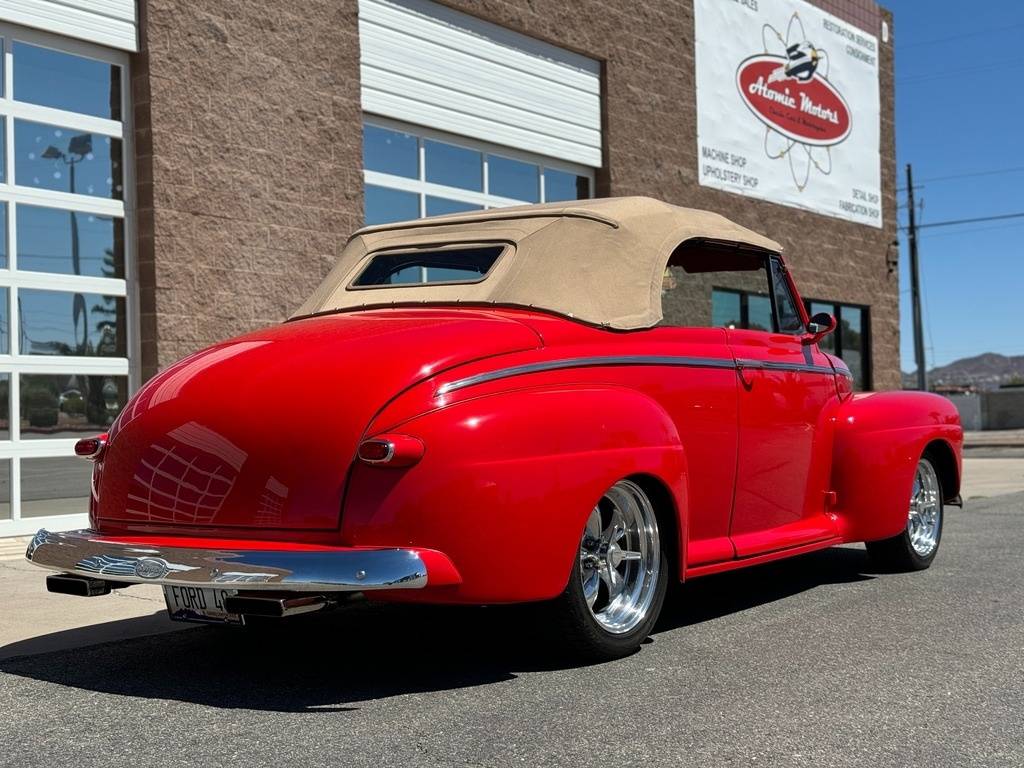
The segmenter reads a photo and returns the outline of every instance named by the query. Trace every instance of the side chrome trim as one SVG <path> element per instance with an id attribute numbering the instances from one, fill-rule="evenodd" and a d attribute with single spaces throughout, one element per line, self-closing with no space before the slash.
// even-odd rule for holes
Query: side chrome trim
<path id="1" fill-rule="evenodd" d="M 443 385 L 437 389 L 435 396 L 447 394 L 464 388 L 506 378 L 540 372 L 578 368 L 609 366 L 665 366 L 731 369 L 736 368 L 733 359 L 672 356 L 636 356 L 601 356 L 570 358 L 528 364 L 490 371 L 466 377 Z"/>
<path id="2" fill-rule="evenodd" d="M 811 364 L 789 363 L 748 359 L 738 359 L 736 364 L 740 367 L 750 369 L 759 369 L 783 371 L 800 372 L 833 375 L 836 373 L 831 366 L 827 366 Z"/>
<path id="3" fill-rule="evenodd" d="M 159 547 L 109 540 L 89 529 L 55 534 L 42 528 L 33 538 L 26 551 L 26 559 L 43 568 L 63 573 L 114 582 L 205 587 L 233 586 L 247 590 L 281 590 L 307 592 L 358 591 L 426 587 L 428 578 L 426 566 L 417 551 L 404 549 L 366 549 L 340 548 L 329 550 L 244 550 Z"/>
<path id="4" fill-rule="evenodd" d="M 506 378 L 541 372 L 580 368 L 610 366 L 660 366 L 726 369 L 744 368 L 802 372 L 832 375 L 836 372 L 829 366 L 741 359 L 646 355 L 627 356 L 601 356 L 570 358 L 528 364 L 495 370 L 473 375 L 444 384 L 437 388 L 434 396 L 441 396 L 464 388 Z"/>

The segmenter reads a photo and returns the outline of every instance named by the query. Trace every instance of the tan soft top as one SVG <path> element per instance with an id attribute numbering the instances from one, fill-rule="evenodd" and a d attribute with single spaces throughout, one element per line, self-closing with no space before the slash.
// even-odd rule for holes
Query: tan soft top
<path id="1" fill-rule="evenodd" d="M 653 327 L 662 319 L 661 301 L 663 276 L 670 257 L 682 242 L 699 239 L 747 245 L 779 253 L 780 245 L 715 213 L 679 207 L 646 197 L 619 197 L 515 207 L 443 216 L 364 228 L 351 235 L 339 261 L 310 298 L 295 313 L 292 319 L 327 312 L 386 306 L 418 304 L 489 304 L 538 308 L 594 324 L 625 330 Z M 508 244 L 486 278 L 476 283 L 400 285 L 352 289 L 351 284 L 375 254 L 385 251 L 436 247 L 457 244 Z"/>

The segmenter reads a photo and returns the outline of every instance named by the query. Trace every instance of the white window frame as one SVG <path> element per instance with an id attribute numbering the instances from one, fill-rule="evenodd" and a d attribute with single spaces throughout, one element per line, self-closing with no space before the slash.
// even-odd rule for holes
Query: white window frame
<path id="1" fill-rule="evenodd" d="M 401 132 L 417 138 L 419 175 L 417 179 L 364 169 L 364 184 L 415 193 L 419 196 L 419 218 L 426 217 L 426 196 L 443 198 L 489 208 L 529 204 L 535 202 L 489 194 L 489 157 L 493 155 L 537 165 L 540 169 L 540 202 L 546 202 L 545 172 L 548 168 L 587 178 L 590 197 L 594 195 L 595 173 L 593 168 L 530 153 L 523 151 L 373 115 L 364 114 L 363 123 L 370 126 Z M 424 140 L 432 140 L 481 152 L 483 157 L 483 193 L 426 181 Z"/>
<path id="2" fill-rule="evenodd" d="M 128 54 L 86 42 L 0 22 L 0 36 L 3 40 L 3 93 L 0 99 L 0 117 L 5 123 L 5 179 L 0 185 L 0 202 L 7 202 L 8 267 L 0 270 L 0 291 L 8 291 L 9 353 L 0 355 L 0 373 L 9 375 L 9 439 L 0 440 L 0 460 L 10 460 L 10 519 L 0 521 L 0 537 L 26 535 L 44 527 L 58 530 L 87 526 L 88 517 L 86 508 L 81 513 L 21 518 L 21 463 L 23 459 L 74 456 L 75 439 L 36 439 L 20 440 L 20 374 L 75 374 L 127 376 L 129 395 L 139 387 L 138 299 L 135 272 L 135 209 L 134 154 L 130 92 L 131 75 Z M 125 298 L 127 358 L 29 355 L 18 350 L 20 333 L 17 292 L 24 288 L 105 294 Z M 120 279 L 24 271 L 17 271 L 17 240 L 16 205 L 20 203 L 75 211 L 122 219 L 123 225 L 125 279 Z M 53 125 L 121 140 L 123 200 L 18 186 L 15 171 L 14 125 L 16 118 Z M 121 122 L 13 100 L 14 67 L 13 42 L 22 42 L 113 64 L 121 68 Z M 90 488 L 80 489 L 84 507 Z"/>

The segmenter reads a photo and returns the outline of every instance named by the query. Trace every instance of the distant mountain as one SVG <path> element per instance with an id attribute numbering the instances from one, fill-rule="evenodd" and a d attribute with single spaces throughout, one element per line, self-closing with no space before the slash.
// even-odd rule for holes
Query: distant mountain
<path id="1" fill-rule="evenodd" d="M 977 356 L 960 359 L 946 365 L 929 370 L 928 378 L 929 386 L 967 386 L 971 385 L 984 390 L 995 389 L 1004 384 L 1024 382 L 1024 355 L 1016 356 L 1007 356 L 995 353 L 985 353 Z M 914 373 L 902 372 L 904 387 L 912 387 L 916 385 L 916 377 Z"/>

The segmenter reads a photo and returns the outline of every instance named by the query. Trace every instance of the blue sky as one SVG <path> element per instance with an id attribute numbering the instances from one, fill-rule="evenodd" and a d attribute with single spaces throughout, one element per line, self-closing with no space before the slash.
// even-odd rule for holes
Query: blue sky
<path id="1" fill-rule="evenodd" d="M 1024 98 L 1020 86 L 1024 63 L 1020 42 L 1024 34 L 1024 3 L 1006 0 L 967 3 L 948 0 L 880 0 L 894 14 L 897 150 L 901 207 L 905 200 L 905 165 L 912 162 L 917 196 L 925 202 L 919 224 L 1024 211 Z M 1014 356 L 1024 353 L 1024 220 L 1020 219 L 922 230 L 919 243 L 924 291 L 925 342 L 929 367 L 990 350 Z M 907 241 L 901 235 L 901 326 L 903 370 L 914 370 Z M 906 224 L 906 208 L 900 207 L 900 224 Z"/>

